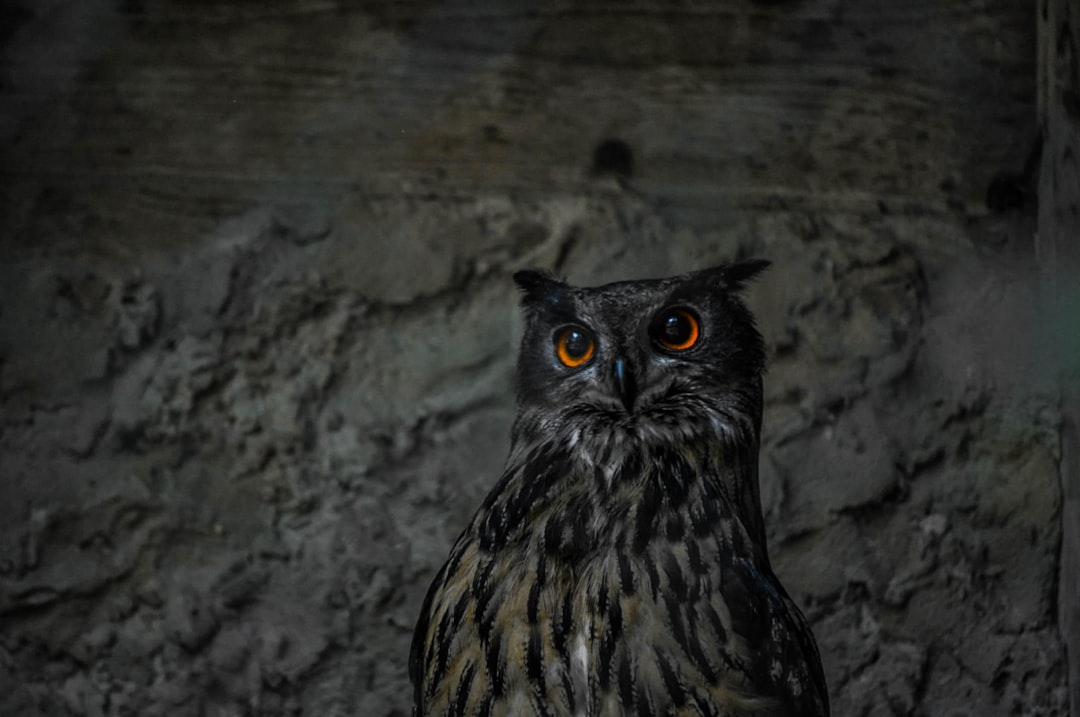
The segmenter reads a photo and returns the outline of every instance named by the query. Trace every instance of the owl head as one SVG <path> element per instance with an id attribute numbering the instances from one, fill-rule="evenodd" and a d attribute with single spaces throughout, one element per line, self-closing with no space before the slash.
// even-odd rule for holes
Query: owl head
<path id="1" fill-rule="evenodd" d="M 761 413 L 761 376 L 764 369 L 763 340 L 738 292 L 770 262 L 752 260 L 662 279 L 619 282 L 591 288 L 572 287 L 545 271 L 520 271 L 513 276 L 522 291 L 526 323 L 518 365 L 518 420 L 514 431 L 538 431 L 549 440 L 560 437 L 587 452 L 609 453 L 613 446 L 648 445 L 705 436 L 738 435 L 740 444 L 750 440 L 756 452 Z"/>

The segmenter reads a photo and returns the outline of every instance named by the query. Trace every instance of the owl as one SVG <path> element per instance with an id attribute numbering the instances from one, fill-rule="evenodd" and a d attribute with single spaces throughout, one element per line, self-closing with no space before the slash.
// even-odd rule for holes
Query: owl
<path id="1" fill-rule="evenodd" d="M 593 288 L 576 288 L 543 271 L 517 272 L 526 322 L 517 371 L 517 408 L 505 470 L 453 547 L 426 596 L 414 634 L 409 663 L 415 715 L 550 716 L 655 716 L 828 715 L 828 698 L 818 651 L 808 623 L 771 570 L 757 484 L 765 352 L 762 338 L 739 292 L 769 262 L 752 260 L 656 280 L 626 281 Z"/>

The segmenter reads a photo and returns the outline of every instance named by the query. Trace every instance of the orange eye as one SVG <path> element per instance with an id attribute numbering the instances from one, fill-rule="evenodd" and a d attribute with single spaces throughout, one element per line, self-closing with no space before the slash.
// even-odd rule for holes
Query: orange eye
<path id="1" fill-rule="evenodd" d="M 662 347 L 670 351 L 683 351 L 689 349 L 695 345 L 700 337 L 700 324 L 698 319 L 690 310 L 681 308 L 663 310 L 657 317 L 652 326 L 652 337 Z"/>
<path id="2" fill-rule="evenodd" d="M 595 354 L 595 342 L 590 332 L 582 327 L 574 326 L 568 326 L 559 331 L 555 339 L 556 353 L 561 363 L 570 368 L 574 368 L 584 365 Z"/>

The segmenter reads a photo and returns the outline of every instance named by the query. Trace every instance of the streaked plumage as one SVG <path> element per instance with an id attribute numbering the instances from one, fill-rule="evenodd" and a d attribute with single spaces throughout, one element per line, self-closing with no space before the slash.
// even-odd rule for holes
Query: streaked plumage
<path id="1" fill-rule="evenodd" d="M 505 471 L 453 548 L 426 596 L 413 641 L 410 666 L 417 715 L 807 715 L 828 715 L 826 688 L 814 640 L 806 621 L 773 575 L 768 559 L 757 482 L 764 354 L 761 338 L 737 291 L 768 262 L 748 262 L 660 280 L 624 282 L 593 288 L 573 288 L 542 272 L 521 272 L 514 277 L 525 292 L 526 328 L 519 361 L 518 410 Z"/>

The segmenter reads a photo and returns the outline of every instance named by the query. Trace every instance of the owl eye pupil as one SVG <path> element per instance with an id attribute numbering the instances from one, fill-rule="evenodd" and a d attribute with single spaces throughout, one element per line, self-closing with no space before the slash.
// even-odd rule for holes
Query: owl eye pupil
<path id="1" fill-rule="evenodd" d="M 595 351 L 595 342 L 591 334 L 586 330 L 579 327 L 570 326 L 563 329 L 556 335 L 555 345 L 558 358 L 566 367 L 575 368 L 584 364 L 592 357 Z"/>
<path id="2" fill-rule="evenodd" d="M 565 342 L 567 354 L 572 357 L 580 357 L 586 354 L 589 349 L 590 342 L 584 334 L 578 331 L 570 331 Z"/>
<path id="3" fill-rule="evenodd" d="M 700 325 L 696 316 L 687 309 L 672 309 L 661 314 L 654 325 L 653 338 L 663 348 L 673 351 L 682 351 L 690 348 L 696 344 L 700 335 Z"/>
<path id="4" fill-rule="evenodd" d="M 670 343 L 678 344 L 683 342 L 690 336 L 690 325 L 681 315 L 673 314 L 665 318 L 663 331 L 665 339 Z"/>

